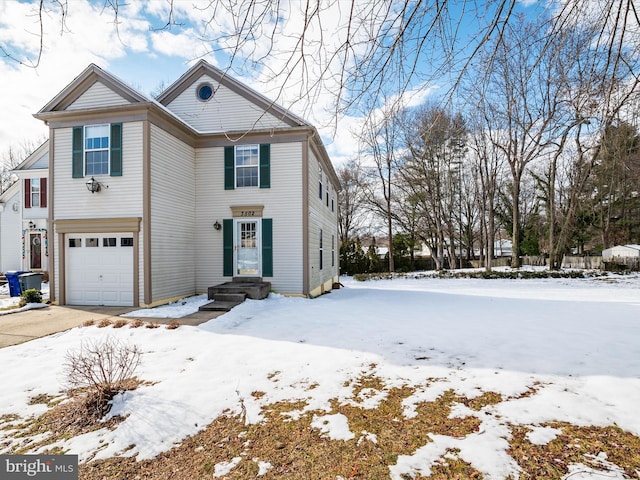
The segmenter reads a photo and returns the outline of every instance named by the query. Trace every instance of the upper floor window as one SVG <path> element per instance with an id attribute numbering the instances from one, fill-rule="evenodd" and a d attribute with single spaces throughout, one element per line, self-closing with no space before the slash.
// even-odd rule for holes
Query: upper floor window
<path id="1" fill-rule="evenodd" d="M 73 127 L 72 136 L 72 178 L 80 178 L 87 176 L 96 176 L 101 175 L 122 176 L 122 123 L 113 124 L 95 125 L 80 127 Z"/>
<path id="2" fill-rule="evenodd" d="M 109 125 L 98 125 L 94 126 L 85 126 L 85 171 L 86 175 L 107 175 L 109 172 L 109 152 L 110 138 Z"/>
<path id="3" fill-rule="evenodd" d="M 235 159 L 236 173 L 236 187 L 257 187 L 259 184 L 259 145 L 242 145 L 240 146 L 236 146 L 236 155 Z"/>
<path id="4" fill-rule="evenodd" d="M 40 207 L 40 179 L 31 179 L 30 186 L 31 203 L 31 207 Z"/>
<path id="5" fill-rule="evenodd" d="M 208 83 L 202 83 L 204 84 L 200 84 L 197 88 L 197 98 L 202 101 L 208 101 L 213 95 L 213 87 Z"/>
<path id="6" fill-rule="evenodd" d="M 229 146 L 224 148 L 224 186 L 225 190 L 232 190 L 236 188 L 247 187 L 251 187 L 270 188 L 270 144 L 250 144 L 244 145 Z"/>
<path id="7" fill-rule="evenodd" d="M 322 187 L 323 171 L 321 164 L 319 167 L 319 191 L 318 189 L 319 195 L 319 199 L 322 200 L 323 198 L 323 185 Z"/>
<path id="8" fill-rule="evenodd" d="M 36 207 L 47 208 L 47 178 L 28 178 L 24 180 L 24 207 L 28 208 Z"/>

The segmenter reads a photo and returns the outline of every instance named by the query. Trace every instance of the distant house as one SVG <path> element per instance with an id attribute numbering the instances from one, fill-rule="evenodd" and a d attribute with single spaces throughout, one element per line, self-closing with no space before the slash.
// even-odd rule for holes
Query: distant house
<path id="1" fill-rule="evenodd" d="M 22 162 L 13 172 L 17 177 L 17 181 L 8 189 L 0 195 L 0 271 L 4 272 L 13 271 L 47 271 L 49 267 L 49 240 L 50 230 L 48 222 L 48 190 L 49 142 L 46 141 Z"/>
<path id="2" fill-rule="evenodd" d="M 94 64 L 88 67 L 34 116 L 49 125 L 49 231 L 50 298 L 58 304 L 153 306 L 205 291 L 211 286 L 234 279 L 265 279 L 277 293 L 312 297 L 331 289 L 338 276 L 337 194 L 340 183 L 316 128 L 203 60 L 198 62 L 153 101 Z"/>
<path id="3" fill-rule="evenodd" d="M 631 245 L 620 245 L 609 248 L 602 251 L 602 257 L 603 261 L 608 261 L 612 260 L 616 258 L 640 258 L 640 245 L 629 244 Z"/>

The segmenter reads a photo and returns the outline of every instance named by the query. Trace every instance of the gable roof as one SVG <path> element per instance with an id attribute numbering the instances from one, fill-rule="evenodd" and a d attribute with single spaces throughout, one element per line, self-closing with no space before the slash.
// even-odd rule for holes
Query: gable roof
<path id="1" fill-rule="evenodd" d="M 49 139 L 47 139 L 36 149 L 23 160 L 18 166 L 13 169 L 15 171 L 22 171 L 29 170 L 48 152 L 49 144 Z M 40 167 L 37 168 L 40 169 Z"/>
<path id="2" fill-rule="evenodd" d="M 103 70 L 95 64 L 91 64 L 38 112 L 38 114 L 49 112 L 64 110 L 76 100 L 93 85 L 99 81 L 125 99 L 132 103 L 148 102 L 150 100 L 136 91 L 114 76 Z"/>
<path id="3" fill-rule="evenodd" d="M 225 72 L 215 67 L 204 60 L 200 60 L 170 86 L 161 93 L 156 99 L 160 104 L 166 106 L 199 78 L 203 75 L 207 75 L 220 84 L 253 103 L 261 109 L 273 115 L 290 126 L 311 126 L 308 122 L 270 100 L 266 97 L 242 83 L 236 80 Z"/>

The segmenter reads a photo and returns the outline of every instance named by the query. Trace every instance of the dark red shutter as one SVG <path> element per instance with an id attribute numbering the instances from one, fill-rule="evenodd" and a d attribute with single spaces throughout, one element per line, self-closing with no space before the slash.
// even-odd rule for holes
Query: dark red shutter
<path id="1" fill-rule="evenodd" d="M 43 177 L 43 178 L 40 179 L 40 207 L 45 208 L 47 207 L 47 179 Z"/>
<path id="2" fill-rule="evenodd" d="M 31 180 L 29 179 L 25 179 L 24 184 L 24 207 L 27 208 L 31 208 Z"/>

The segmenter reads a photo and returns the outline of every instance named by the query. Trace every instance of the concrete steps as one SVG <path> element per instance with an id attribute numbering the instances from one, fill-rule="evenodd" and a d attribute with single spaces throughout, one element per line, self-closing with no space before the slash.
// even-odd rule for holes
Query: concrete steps
<path id="1" fill-rule="evenodd" d="M 266 298 L 269 294 L 271 287 L 270 282 L 265 282 L 260 278 L 240 278 L 234 278 L 232 282 L 227 282 L 214 286 L 208 288 L 208 299 L 214 300 L 213 301 L 200 307 L 199 311 L 228 311 L 241 303 L 247 298 L 259 300 Z"/>

